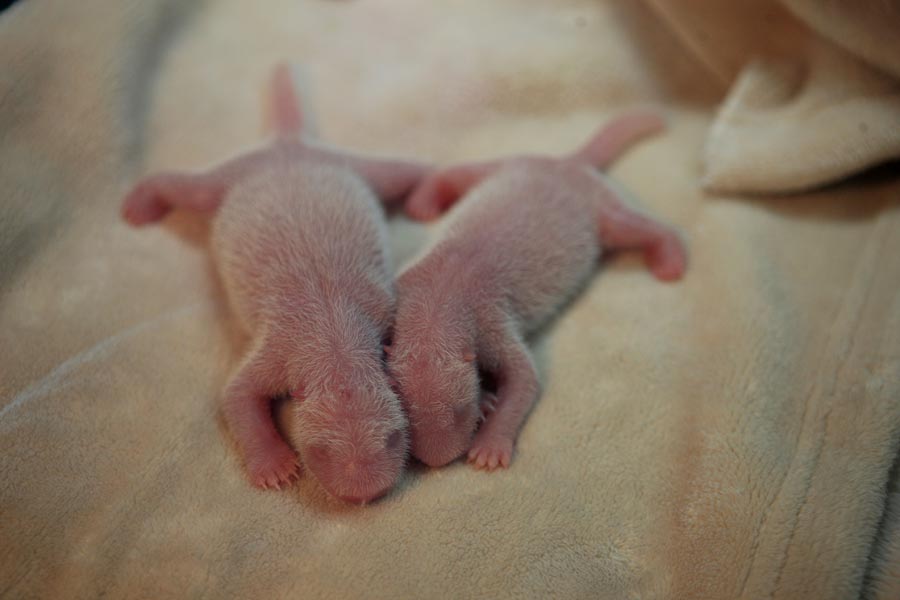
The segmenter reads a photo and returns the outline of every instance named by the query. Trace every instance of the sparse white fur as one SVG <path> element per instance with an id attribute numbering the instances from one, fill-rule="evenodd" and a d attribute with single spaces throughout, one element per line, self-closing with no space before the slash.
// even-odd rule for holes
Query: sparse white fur
<path id="1" fill-rule="evenodd" d="M 156 222 L 176 206 L 214 215 L 211 248 L 234 314 L 253 343 L 225 389 L 222 411 L 243 457 L 252 481 L 260 487 L 277 487 L 290 481 L 299 469 L 294 452 L 274 426 L 270 404 L 272 397 L 289 392 L 296 407 L 293 412 L 300 453 L 306 466 L 331 494 L 353 501 L 369 501 L 393 487 L 404 466 L 408 444 L 406 418 L 384 371 L 382 344 L 393 318 L 395 299 L 381 202 L 401 200 L 427 170 L 415 163 L 354 156 L 301 138 L 303 120 L 287 66 L 275 68 L 269 116 L 277 137 L 268 144 L 201 173 L 161 173 L 139 182 L 123 203 L 123 216 L 135 226 Z"/>
<path id="2" fill-rule="evenodd" d="M 624 206 L 597 171 L 639 138 L 662 129 L 663 121 L 654 113 L 636 112 L 614 119 L 577 152 L 561 159 L 529 156 L 451 167 L 424 180 L 407 203 L 407 211 L 422 218 L 432 217 L 465 195 L 452 211 L 437 242 L 398 276 L 398 309 L 389 364 L 410 417 L 412 454 L 431 466 L 442 466 L 466 452 L 476 467 L 492 469 L 509 464 L 517 433 L 539 393 L 539 383 L 525 338 L 543 324 L 581 287 L 594 269 L 602 247 L 643 250 L 649 267 L 660 280 L 680 278 L 686 264 L 683 246 L 672 230 Z M 490 373 L 496 378 L 497 394 L 476 433 L 480 418 L 478 370 Z"/>
<path id="3" fill-rule="evenodd" d="M 287 160 L 272 165 L 235 185 L 222 204 L 213 225 L 212 248 L 234 312 L 248 333 L 257 338 L 252 363 L 255 382 L 270 395 L 290 390 L 296 398 L 296 431 L 302 457 L 330 492 L 338 496 L 365 497 L 392 485 L 402 465 L 384 456 L 386 439 L 395 431 L 406 431 L 406 420 L 382 369 L 380 347 L 392 319 L 394 291 L 386 249 L 386 234 L 378 200 L 360 178 L 346 168 Z M 244 414 L 244 394 L 226 394 L 225 412 L 236 431 L 257 425 Z M 251 471 L 269 460 L 276 440 L 256 448 L 251 445 L 243 450 Z M 364 462 L 366 467 L 341 474 L 337 469 Z M 258 434 L 247 434 L 247 439 L 262 439 Z M 319 456 L 306 456 L 314 448 Z"/>

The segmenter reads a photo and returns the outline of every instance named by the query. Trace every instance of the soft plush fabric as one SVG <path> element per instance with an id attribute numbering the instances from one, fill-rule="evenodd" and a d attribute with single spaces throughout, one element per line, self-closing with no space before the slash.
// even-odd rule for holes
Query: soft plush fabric
<path id="1" fill-rule="evenodd" d="M 805 83 L 875 85 L 876 95 L 847 96 L 876 146 L 891 138 L 890 80 L 848 61 L 878 61 L 879 45 L 842 44 L 859 29 L 808 16 L 812 2 L 756 9 L 757 2 L 727 3 L 748 29 L 733 37 L 713 22 L 693 30 L 682 17 L 716 18 L 698 3 L 579 0 L 402 0 L 221 2 L 26 0 L 0 15 L 0 577 L 0 596 L 13 598 L 176 597 L 304 598 L 897 598 L 900 594 L 900 504 L 896 460 L 900 436 L 900 180 L 886 171 L 810 194 L 752 199 L 704 195 L 700 179 L 720 190 L 802 189 L 843 175 L 891 154 L 882 150 L 826 169 L 828 136 L 850 145 L 856 122 L 834 106 L 830 88 L 801 87 L 794 104 L 763 118 L 756 110 L 783 101 L 793 73 L 715 43 L 754 37 L 753 26 L 782 41 L 784 56 L 815 57 Z M 525 425 L 511 469 L 486 475 L 460 463 L 435 471 L 413 465 L 392 495 L 364 509 L 331 501 L 309 476 L 285 492 L 262 492 L 248 485 L 218 413 L 219 393 L 243 348 L 205 248 L 209 225 L 196 215 L 174 214 L 163 226 L 136 231 L 119 221 L 119 202 L 130 181 L 151 170 L 202 166 L 259 141 L 261 90 L 275 61 L 286 58 L 299 66 L 308 107 L 323 138 L 347 148 L 446 162 L 525 151 L 564 152 L 574 148 L 611 115 L 636 104 L 661 105 L 670 117 L 670 131 L 637 147 L 614 166 L 610 174 L 643 208 L 681 228 L 690 247 L 689 273 L 680 284 L 659 284 L 634 256 L 609 257 L 584 293 L 533 342 L 545 392 Z M 434 230 L 396 218 L 391 222 L 395 259 L 402 265 Z M 792 30 L 810 27 L 823 33 L 812 54 L 792 54 Z"/>
<path id="2" fill-rule="evenodd" d="M 900 34 L 900 3 L 880 0 L 733 0 L 648 0 L 661 18 L 703 67 L 708 77 L 731 88 L 710 130 L 704 153 L 704 186 L 708 191 L 722 193 L 785 193 L 817 188 L 890 160 L 900 159 Z"/>

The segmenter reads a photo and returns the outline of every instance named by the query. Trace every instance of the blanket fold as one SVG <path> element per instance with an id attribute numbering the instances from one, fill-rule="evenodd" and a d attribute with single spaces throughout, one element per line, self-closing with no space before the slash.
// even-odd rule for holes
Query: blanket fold
<path id="1" fill-rule="evenodd" d="M 716 78 L 732 86 L 708 134 L 704 156 L 703 187 L 714 194 L 797 192 L 821 187 L 883 163 L 900 158 L 900 54 L 900 39 L 893 33 L 900 29 L 900 5 L 872 0 L 866 2 L 795 0 L 741 0 L 727 3 L 681 0 L 675 2 L 648 0 L 683 43 L 683 47 Z"/>

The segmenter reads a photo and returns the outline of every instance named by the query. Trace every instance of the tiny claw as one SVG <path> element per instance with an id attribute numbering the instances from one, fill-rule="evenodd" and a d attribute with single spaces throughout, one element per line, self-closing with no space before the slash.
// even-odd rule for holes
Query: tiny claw
<path id="1" fill-rule="evenodd" d="M 481 412 L 482 418 L 486 418 L 489 415 L 495 412 L 496 408 L 494 404 L 490 402 L 487 402 L 481 406 Z"/>

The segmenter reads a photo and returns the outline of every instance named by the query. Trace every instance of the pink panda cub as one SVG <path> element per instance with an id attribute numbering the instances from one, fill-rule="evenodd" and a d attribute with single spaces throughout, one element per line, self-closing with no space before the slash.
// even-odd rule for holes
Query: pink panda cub
<path id="1" fill-rule="evenodd" d="M 591 277 L 603 250 L 641 250 L 649 270 L 661 281 L 679 280 L 686 267 L 686 250 L 674 230 L 627 207 L 598 172 L 638 139 L 664 129 L 661 117 L 648 111 L 634 111 L 614 119 L 577 152 L 561 158 L 521 156 L 448 168 L 426 177 L 406 204 L 411 217 L 431 219 L 465 196 L 449 213 L 443 232 L 428 251 L 401 272 L 398 278 L 398 305 L 388 365 L 410 418 L 411 454 L 430 466 L 442 466 L 465 454 L 474 466 L 491 470 L 509 465 L 518 433 L 541 390 L 525 338 L 548 320 Z M 486 408 L 481 401 L 479 372 L 490 374 L 497 385 L 496 396 L 490 395 Z"/>
<path id="2" fill-rule="evenodd" d="M 407 419 L 384 371 L 382 344 L 392 323 L 395 299 L 381 198 L 386 203 L 402 201 L 428 170 L 418 163 L 352 155 L 304 138 L 302 116 L 287 65 L 276 68 L 271 83 L 270 116 L 276 135 L 269 143 L 202 172 L 170 172 L 150 176 L 137 184 L 124 201 L 121 214 L 135 227 L 158 221 L 174 207 L 207 213 L 213 218 L 211 249 L 232 310 L 253 343 L 224 390 L 223 413 L 253 484 L 262 488 L 282 487 L 299 474 L 297 455 L 274 426 L 270 402 L 274 396 L 290 393 L 301 460 L 330 494 L 357 504 L 381 497 L 393 487 L 404 467 L 408 449 Z"/>

